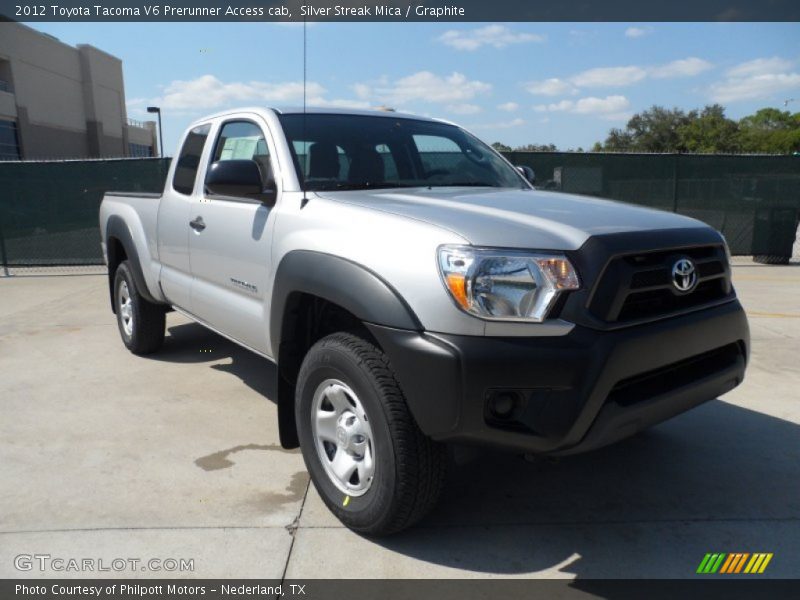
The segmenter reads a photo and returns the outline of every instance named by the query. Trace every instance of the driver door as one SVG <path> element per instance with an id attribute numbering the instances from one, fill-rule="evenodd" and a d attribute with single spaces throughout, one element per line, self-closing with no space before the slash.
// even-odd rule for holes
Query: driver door
<path id="1" fill-rule="evenodd" d="M 195 316 L 219 332 L 263 354 L 267 353 L 268 341 L 266 279 L 270 270 L 272 233 L 274 228 L 275 207 L 253 199 L 209 194 L 204 184 L 200 194 L 196 195 L 192 213 L 193 225 L 189 244 L 193 279 L 192 288 L 192 311 Z M 259 166 L 263 181 L 273 178 L 269 145 L 264 126 L 254 120 L 236 118 L 221 123 L 217 128 L 209 163 L 230 160 L 254 160 Z"/>

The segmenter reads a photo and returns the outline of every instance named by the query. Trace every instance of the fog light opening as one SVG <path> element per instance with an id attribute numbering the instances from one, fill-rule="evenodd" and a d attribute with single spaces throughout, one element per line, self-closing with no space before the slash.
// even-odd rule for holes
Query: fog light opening
<path id="1" fill-rule="evenodd" d="M 522 401 L 518 393 L 514 391 L 503 390 L 492 393 L 488 402 L 490 414 L 496 419 L 505 420 L 511 418 Z"/>

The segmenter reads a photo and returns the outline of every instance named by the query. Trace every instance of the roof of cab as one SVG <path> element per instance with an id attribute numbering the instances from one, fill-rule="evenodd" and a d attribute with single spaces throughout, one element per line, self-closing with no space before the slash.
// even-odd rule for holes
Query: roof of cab
<path id="1" fill-rule="evenodd" d="M 314 107 L 308 107 L 304 110 L 302 106 L 300 107 L 279 107 L 271 109 L 277 113 L 282 114 L 303 114 L 304 112 L 308 114 L 336 114 L 347 115 L 370 116 L 380 116 L 392 118 L 402 118 L 429 121 L 440 121 L 439 119 L 381 108 L 362 109 L 348 108 Z"/>
<path id="2" fill-rule="evenodd" d="M 407 113 L 397 112 L 380 108 L 368 109 L 319 107 L 304 107 L 244 107 L 227 110 L 205 116 L 194 123 L 198 124 L 212 119 L 229 115 L 233 113 L 255 113 L 271 111 L 277 114 L 329 114 L 366 116 L 411 119 L 452 124 L 449 121 Z"/>

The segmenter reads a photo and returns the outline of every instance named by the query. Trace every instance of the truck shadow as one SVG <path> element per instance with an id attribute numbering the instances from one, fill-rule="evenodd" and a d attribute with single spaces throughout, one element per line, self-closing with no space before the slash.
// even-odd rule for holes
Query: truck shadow
<path id="1" fill-rule="evenodd" d="M 705 552 L 774 552 L 776 557 L 769 569 L 771 576 L 796 577 L 793 558 L 800 549 L 800 443 L 800 426 L 716 400 L 632 439 L 586 455 L 531 462 L 508 455 L 484 453 L 468 464 L 455 468 L 438 508 L 417 527 L 395 537 L 373 541 L 388 549 L 429 563 L 491 575 L 533 574 L 549 569 L 549 576 L 572 578 L 692 577 Z"/>
<path id="2" fill-rule="evenodd" d="M 191 322 L 174 325 L 167 324 L 168 334 L 165 339 L 163 347 L 156 353 L 148 357 L 154 360 L 179 363 L 210 363 L 227 358 L 231 359 L 230 363 L 212 364 L 211 368 L 234 375 L 250 388 L 272 402 L 276 399 L 277 372 L 274 364 L 227 339 L 196 323 Z"/>

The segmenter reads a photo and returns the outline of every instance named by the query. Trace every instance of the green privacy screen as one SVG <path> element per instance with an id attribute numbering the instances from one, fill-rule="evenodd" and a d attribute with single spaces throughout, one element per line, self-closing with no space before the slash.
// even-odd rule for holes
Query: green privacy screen
<path id="1" fill-rule="evenodd" d="M 87 265 L 102 263 L 98 217 L 99 205 L 106 190 L 128 190 L 144 192 L 161 192 L 169 164 L 169 159 L 125 159 L 120 160 L 65 161 L 57 162 L 12 162 L 0 163 L 0 232 L 5 252 L 5 264 L 12 266 Z"/>
<path id="2" fill-rule="evenodd" d="M 537 186 L 545 189 L 603 197 L 680 213 L 700 219 L 724 233 L 734 254 L 769 256 L 788 259 L 791 255 L 800 213 L 800 156 L 739 156 L 511 152 L 506 155 L 513 164 L 530 166 L 536 172 Z M 88 265 L 102 263 L 98 225 L 98 208 L 105 190 L 161 192 L 170 159 L 128 159 L 122 160 L 0 163 L 0 260 L 11 266 Z M 422 159 L 428 169 L 434 169 L 438 163 L 453 163 L 445 156 L 427 152 Z"/>
<path id="3" fill-rule="evenodd" d="M 616 154 L 578 153 L 544 153 L 512 152 L 505 155 L 513 164 L 530 166 L 536 173 L 537 185 L 544 188 L 608 198 L 679 213 L 704 221 L 724 234 L 733 254 L 790 257 L 800 214 L 800 156 Z"/>

